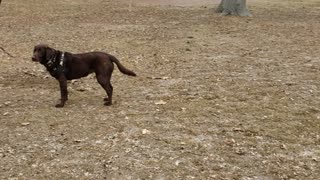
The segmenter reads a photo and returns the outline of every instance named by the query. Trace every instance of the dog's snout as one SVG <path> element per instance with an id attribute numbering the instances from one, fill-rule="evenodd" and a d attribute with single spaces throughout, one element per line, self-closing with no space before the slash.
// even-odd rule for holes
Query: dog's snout
<path id="1" fill-rule="evenodd" d="M 32 61 L 36 61 L 38 60 L 34 57 L 36 56 L 32 56 Z"/>

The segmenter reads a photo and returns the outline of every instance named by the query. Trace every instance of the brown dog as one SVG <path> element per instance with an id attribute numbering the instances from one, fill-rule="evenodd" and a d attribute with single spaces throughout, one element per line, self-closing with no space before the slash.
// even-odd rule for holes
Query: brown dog
<path id="1" fill-rule="evenodd" d="M 34 49 L 32 60 L 40 63 L 45 66 L 49 73 L 59 81 L 60 86 L 61 98 L 61 102 L 55 106 L 58 107 L 63 107 L 68 98 L 67 84 L 67 80 L 77 79 L 83 77 L 84 77 L 93 72 L 95 72 L 97 80 L 101 86 L 105 89 L 108 97 L 104 99 L 106 101 L 105 104 L 107 106 L 112 104 L 112 98 L 113 88 L 110 81 L 114 67 L 113 63 L 115 63 L 121 72 L 127 75 L 136 76 L 134 72 L 127 69 L 113 56 L 109 54 L 101 52 L 93 52 L 78 54 L 74 54 L 67 52 L 62 52 L 49 47 L 46 45 L 36 45 Z"/>

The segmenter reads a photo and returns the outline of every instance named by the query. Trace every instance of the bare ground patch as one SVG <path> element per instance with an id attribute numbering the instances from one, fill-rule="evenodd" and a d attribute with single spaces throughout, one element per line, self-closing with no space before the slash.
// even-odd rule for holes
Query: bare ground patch
<path id="1" fill-rule="evenodd" d="M 315 1 L 295 1 L 288 7 L 289 1 L 274 1 L 267 3 L 256 1 L 249 4 L 254 18 L 220 17 L 212 12 L 211 7 L 147 7 L 135 6 L 129 11 L 128 6 L 109 1 L 42 1 L 38 0 L 28 1 L 13 0 L 0 4 L 0 45 L 15 57 L 10 57 L 0 50 L 0 178 L 5 179 L 11 178 L 32 179 L 176 179 L 314 179 L 319 178 L 320 136 L 319 49 L 317 37 L 319 37 L 319 4 Z M 106 51 L 116 56 L 129 68 L 138 74 L 138 78 L 129 78 L 115 70 L 113 78 L 115 105 L 104 108 L 102 99 L 105 95 L 92 75 L 69 85 L 70 97 L 65 109 L 55 109 L 54 105 L 59 97 L 58 85 L 39 65 L 32 63 L 30 58 L 33 46 L 40 42 L 45 42 L 58 49 L 73 52 L 97 50 Z"/>

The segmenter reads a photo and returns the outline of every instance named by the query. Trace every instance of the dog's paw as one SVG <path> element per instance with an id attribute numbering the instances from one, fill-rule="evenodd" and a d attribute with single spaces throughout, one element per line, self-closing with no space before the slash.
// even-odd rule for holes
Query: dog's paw
<path id="1" fill-rule="evenodd" d="M 109 98 L 107 97 L 102 100 L 106 101 L 109 101 Z"/>
<path id="2" fill-rule="evenodd" d="M 64 107 L 64 104 L 58 103 L 60 104 L 56 104 L 55 106 L 56 108 L 60 108 Z"/>
<path id="3" fill-rule="evenodd" d="M 106 106 L 111 106 L 112 104 L 112 103 L 108 101 L 103 104 Z"/>

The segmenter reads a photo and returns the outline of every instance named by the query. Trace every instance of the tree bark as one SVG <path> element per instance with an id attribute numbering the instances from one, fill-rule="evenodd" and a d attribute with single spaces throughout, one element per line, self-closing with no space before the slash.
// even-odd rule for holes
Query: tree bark
<path id="1" fill-rule="evenodd" d="M 251 15 L 249 11 L 246 6 L 246 0 L 221 0 L 221 1 L 216 11 L 216 12 L 221 13 L 222 16 L 231 15 L 247 16 L 251 16 Z"/>

